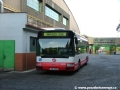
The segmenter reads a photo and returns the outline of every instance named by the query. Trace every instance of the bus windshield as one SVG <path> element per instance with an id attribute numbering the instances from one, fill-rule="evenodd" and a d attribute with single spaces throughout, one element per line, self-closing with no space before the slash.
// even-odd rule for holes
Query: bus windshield
<path id="1" fill-rule="evenodd" d="M 72 40 L 69 38 L 39 38 L 40 53 L 40 56 L 44 56 L 42 57 L 46 56 L 44 57 L 51 56 L 60 56 L 63 55 L 61 56 L 65 55 L 69 56 L 73 54 L 72 44 Z"/>

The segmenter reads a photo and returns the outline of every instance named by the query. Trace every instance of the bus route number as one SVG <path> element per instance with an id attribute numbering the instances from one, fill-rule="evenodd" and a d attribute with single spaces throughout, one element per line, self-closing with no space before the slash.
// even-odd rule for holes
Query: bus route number
<path id="1" fill-rule="evenodd" d="M 44 36 L 66 36 L 66 33 L 64 32 L 56 33 L 58 32 L 54 33 L 44 33 Z"/>

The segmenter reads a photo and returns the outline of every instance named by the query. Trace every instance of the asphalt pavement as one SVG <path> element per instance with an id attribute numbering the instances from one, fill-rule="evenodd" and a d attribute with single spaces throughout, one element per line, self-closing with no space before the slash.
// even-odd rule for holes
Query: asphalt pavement
<path id="1" fill-rule="evenodd" d="M 76 90 L 74 89 L 83 90 L 87 90 L 88 87 L 88 90 L 120 90 L 120 55 L 106 55 L 102 54 L 98 55 L 94 55 L 90 54 L 89 57 L 88 65 L 83 66 L 78 72 L 71 73 L 65 72 L 52 72 L 40 71 L 36 71 L 35 69 L 28 71 L 20 72 L 16 71 L 10 72 L 1 72 L 0 75 L 0 90 Z M 104 89 L 99 89 L 102 88 Z M 98 89 L 95 89 L 96 88 Z M 111 88 L 113 89 L 110 89 Z"/>

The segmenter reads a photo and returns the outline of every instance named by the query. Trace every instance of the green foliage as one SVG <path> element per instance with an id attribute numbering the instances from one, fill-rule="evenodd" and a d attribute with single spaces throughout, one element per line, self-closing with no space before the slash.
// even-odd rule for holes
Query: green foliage
<path id="1" fill-rule="evenodd" d="M 111 46 L 110 49 L 110 51 L 115 51 L 115 46 Z"/>
<path id="2" fill-rule="evenodd" d="M 98 45 L 94 48 L 97 50 L 99 50 L 100 46 L 101 45 Z"/>

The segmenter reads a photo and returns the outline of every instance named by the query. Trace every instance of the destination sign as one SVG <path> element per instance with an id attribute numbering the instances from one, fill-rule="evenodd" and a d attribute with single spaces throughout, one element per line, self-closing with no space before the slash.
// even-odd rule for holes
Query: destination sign
<path id="1" fill-rule="evenodd" d="M 44 32 L 44 36 L 67 36 L 66 32 Z"/>

